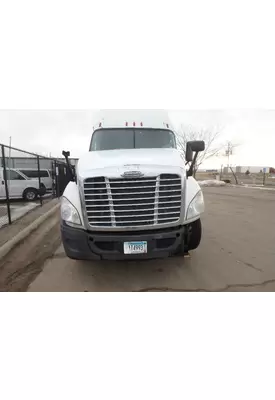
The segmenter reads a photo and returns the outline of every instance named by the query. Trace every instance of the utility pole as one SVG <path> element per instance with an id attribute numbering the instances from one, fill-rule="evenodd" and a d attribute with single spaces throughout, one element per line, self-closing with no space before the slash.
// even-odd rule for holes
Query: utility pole
<path id="1" fill-rule="evenodd" d="M 235 173 L 232 167 L 232 165 L 230 165 L 230 156 L 232 156 L 234 150 L 237 145 L 234 145 L 232 142 L 228 141 L 226 147 L 225 155 L 228 159 L 228 164 L 227 171 L 229 175 L 229 170 L 230 170 L 234 177 L 237 185 L 238 185 L 237 170 L 236 173 Z"/>
<path id="2" fill-rule="evenodd" d="M 230 166 L 230 156 L 234 155 L 233 154 L 233 147 L 234 147 L 232 143 L 230 142 L 227 143 L 226 151 L 226 155 L 228 158 L 228 169 Z"/>

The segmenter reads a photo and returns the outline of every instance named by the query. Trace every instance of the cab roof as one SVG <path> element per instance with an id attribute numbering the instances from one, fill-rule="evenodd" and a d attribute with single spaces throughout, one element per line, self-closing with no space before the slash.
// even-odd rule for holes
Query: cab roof
<path id="1" fill-rule="evenodd" d="M 95 119 L 94 130 L 101 128 L 118 128 L 135 127 L 139 127 L 159 129 L 173 129 L 169 117 L 168 112 L 165 110 L 155 109 L 151 110 L 131 109 L 119 109 L 115 110 L 100 110 Z"/>

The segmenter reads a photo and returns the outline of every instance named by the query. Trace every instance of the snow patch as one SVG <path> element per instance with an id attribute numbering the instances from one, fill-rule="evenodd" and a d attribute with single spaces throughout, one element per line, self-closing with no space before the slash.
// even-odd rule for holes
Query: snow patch
<path id="1" fill-rule="evenodd" d="M 275 188 L 267 187 L 260 185 L 262 186 L 256 186 L 250 185 L 252 186 L 245 184 L 247 185 L 231 185 L 231 186 L 244 188 L 251 189 L 263 190 L 268 191 L 275 191 Z"/>
<path id="2" fill-rule="evenodd" d="M 222 181 L 214 180 L 206 180 L 204 181 L 198 181 L 198 184 L 202 187 L 219 187 L 226 186 L 226 183 Z"/>
<path id="3" fill-rule="evenodd" d="M 10 208 L 11 210 L 11 216 L 12 222 L 16 221 L 17 220 L 35 208 L 40 204 L 36 203 L 28 203 L 26 204 L 20 204 L 16 205 L 12 204 Z M 5 213 L 0 218 L 0 228 L 6 225 L 8 225 L 8 218 L 7 214 L 6 207 L 1 205 L 1 209 L 5 208 L 4 209 Z"/>

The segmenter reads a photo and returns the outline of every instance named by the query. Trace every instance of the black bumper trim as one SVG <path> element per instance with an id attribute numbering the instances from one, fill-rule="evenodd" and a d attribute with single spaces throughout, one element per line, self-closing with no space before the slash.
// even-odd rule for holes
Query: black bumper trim
<path id="1" fill-rule="evenodd" d="M 184 245 L 184 240 L 185 226 L 179 226 L 181 227 L 155 231 L 152 233 L 148 231 L 139 232 L 136 234 L 124 232 L 112 234 L 111 232 L 107 233 L 91 232 L 69 227 L 63 222 L 61 225 L 61 233 L 63 245 L 67 256 L 70 258 L 80 260 L 137 260 L 161 258 L 169 257 L 176 253 L 179 248 Z M 148 253 L 140 255 L 124 255 L 123 244 L 128 241 L 147 241 L 148 245 Z"/>

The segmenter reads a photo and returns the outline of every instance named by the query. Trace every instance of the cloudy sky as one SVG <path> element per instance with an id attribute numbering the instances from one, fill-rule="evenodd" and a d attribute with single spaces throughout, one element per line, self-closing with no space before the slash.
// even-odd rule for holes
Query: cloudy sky
<path id="1" fill-rule="evenodd" d="M 0 111 L 0 143 L 8 144 L 11 135 L 13 146 L 45 155 L 60 157 L 63 149 L 70 149 L 72 157 L 78 157 L 88 149 L 95 115 L 95 111 L 59 111 Z M 222 132 L 218 141 L 225 144 L 228 139 L 239 144 L 231 161 L 232 165 L 255 166 L 275 166 L 275 111 L 259 110 L 197 111 L 190 111 L 170 110 L 170 116 L 176 128 L 179 124 L 189 125 L 198 129 L 218 129 Z M 220 165 L 228 163 L 224 157 L 216 157 L 207 162 L 206 167 L 218 168 Z"/>

